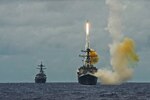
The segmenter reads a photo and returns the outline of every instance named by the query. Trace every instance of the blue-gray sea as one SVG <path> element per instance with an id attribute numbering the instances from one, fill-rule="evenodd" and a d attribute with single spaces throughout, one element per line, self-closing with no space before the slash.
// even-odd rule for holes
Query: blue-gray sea
<path id="1" fill-rule="evenodd" d="M 0 100 L 150 100 L 150 83 L 126 83 L 119 85 L 99 85 L 101 84 L 93 85 L 81 85 L 77 83 L 48 83 L 44 84 L 30 83 L 0 83 Z"/>

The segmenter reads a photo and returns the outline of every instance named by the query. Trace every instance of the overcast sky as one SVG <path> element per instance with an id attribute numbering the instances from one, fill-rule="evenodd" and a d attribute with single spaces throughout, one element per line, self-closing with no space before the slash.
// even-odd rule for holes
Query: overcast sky
<path id="1" fill-rule="evenodd" d="M 77 78 L 76 71 L 82 64 L 82 59 L 78 57 L 81 49 L 84 49 L 85 41 L 85 32 L 84 25 L 87 19 L 91 22 L 90 38 L 91 42 L 91 47 L 97 51 L 100 56 L 100 62 L 94 66 L 98 68 L 106 68 L 110 66 L 110 60 L 109 49 L 108 45 L 112 42 L 110 35 L 106 29 L 108 20 L 108 7 L 105 3 L 105 0 L 0 0 L 0 82 L 34 82 L 34 78 L 38 71 L 36 67 L 42 60 L 46 67 L 45 72 L 47 76 L 47 82 L 77 82 Z M 124 9 L 122 13 L 122 26 L 123 24 L 122 34 L 129 37 L 134 39 L 136 44 L 136 51 L 140 57 L 140 61 L 135 68 L 134 75 L 130 81 L 145 82 L 150 82 L 150 51 L 150 15 L 149 11 L 150 7 L 150 0 L 123 0 Z"/>

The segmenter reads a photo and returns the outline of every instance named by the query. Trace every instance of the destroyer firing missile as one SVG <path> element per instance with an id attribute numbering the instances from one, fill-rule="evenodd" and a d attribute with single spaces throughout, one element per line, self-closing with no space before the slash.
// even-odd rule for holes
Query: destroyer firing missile
<path id="1" fill-rule="evenodd" d="M 90 33 L 89 35 L 90 24 L 88 20 L 86 23 L 86 39 L 85 50 L 82 50 L 80 51 L 86 53 L 83 55 L 79 55 L 79 56 L 84 58 L 83 62 L 84 61 L 83 67 L 82 65 L 80 68 L 79 68 L 77 73 L 78 77 L 78 81 L 80 84 L 87 85 L 96 85 L 97 83 L 97 77 L 93 75 L 97 72 L 97 68 L 92 65 L 98 62 L 98 56 L 96 52 L 92 49 L 90 47 Z"/>

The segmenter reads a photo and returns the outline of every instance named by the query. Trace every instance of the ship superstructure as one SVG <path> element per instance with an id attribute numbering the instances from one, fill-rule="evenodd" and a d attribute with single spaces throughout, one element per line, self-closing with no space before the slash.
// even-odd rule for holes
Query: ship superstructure
<path id="1" fill-rule="evenodd" d="M 39 64 L 37 69 L 41 70 L 40 71 L 37 75 L 36 73 L 35 82 L 36 83 L 45 83 L 46 81 L 46 77 L 47 79 L 45 72 L 44 74 L 44 69 L 46 69 L 44 65 L 42 63 L 42 61 L 40 65 Z"/>

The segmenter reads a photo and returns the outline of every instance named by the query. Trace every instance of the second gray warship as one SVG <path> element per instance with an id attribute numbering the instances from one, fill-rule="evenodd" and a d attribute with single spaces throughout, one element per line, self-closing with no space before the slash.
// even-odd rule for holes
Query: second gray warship
<path id="1" fill-rule="evenodd" d="M 40 65 L 37 66 L 40 66 L 36 69 L 40 69 L 40 71 L 37 75 L 36 73 L 35 82 L 36 83 L 46 83 L 46 77 L 47 79 L 45 72 L 44 74 L 44 70 L 42 69 L 46 69 L 44 65 L 42 63 L 42 61 Z"/>

